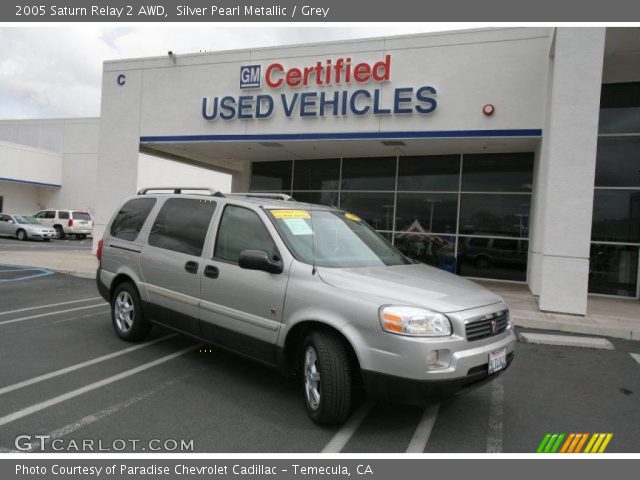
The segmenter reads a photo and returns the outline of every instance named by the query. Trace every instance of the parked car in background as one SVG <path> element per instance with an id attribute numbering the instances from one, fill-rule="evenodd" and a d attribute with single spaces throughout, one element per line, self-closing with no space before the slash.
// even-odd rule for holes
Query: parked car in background
<path id="1" fill-rule="evenodd" d="M 343 423 L 352 410 L 357 389 L 363 386 L 368 394 L 403 403 L 424 403 L 430 398 L 459 393 L 492 380 L 509 366 L 514 354 L 515 336 L 504 300 L 482 286 L 442 270 L 409 260 L 355 214 L 329 207 L 296 202 L 283 194 L 185 194 L 188 188 L 146 189 L 123 202 L 107 225 L 103 239 L 98 244 L 97 288 L 111 306 L 113 327 L 120 338 L 131 342 L 145 339 L 154 322 L 299 376 L 309 417 L 321 424 Z"/>
<path id="2" fill-rule="evenodd" d="M 78 238 L 84 239 L 93 232 L 93 220 L 89 213 L 85 211 L 75 210 L 59 210 L 50 209 L 41 211 L 34 215 L 38 222 L 50 227 L 54 228 L 57 234 L 58 238 L 65 238 L 66 235 L 73 235 Z"/>
<path id="3" fill-rule="evenodd" d="M 0 236 L 9 236 L 17 238 L 21 240 L 35 239 L 47 241 L 56 237 L 56 231 L 52 228 L 41 224 L 33 217 L 29 216 L 6 214 L 0 214 Z"/>

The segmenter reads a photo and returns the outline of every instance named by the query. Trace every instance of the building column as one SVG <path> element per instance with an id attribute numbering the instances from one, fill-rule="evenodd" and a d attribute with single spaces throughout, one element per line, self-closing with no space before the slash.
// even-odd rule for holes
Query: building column
<path id="1" fill-rule="evenodd" d="M 538 295 L 539 308 L 544 311 L 581 315 L 585 315 L 587 310 L 590 243 L 599 111 L 605 36 L 605 28 L 557 28 L 550 49 L 549 76 L 542 144 L 536 158 L 534 213 L 532 223 L 529 281 L 533 293 Z"/>
<path id="2" fill-rule="evenodd" d="M 142 82 L 141 70 L 108 71 L 109 64 L 105 64 L 102 83 L 102 95 L 100 129 L 100 141 L 98 159 L 93 245 L 93 251 L 96 251 L 98 241 L 102 238 L 106 224 L 125 198 L 136 193 L 138 170 Z"/>
<path id="3" fill-rule="evenodd" d="M 241 164 L 240 171 L 232 171 L 232 179 L 231 192 L 237 192 L 242 193 L 249 192 L 250 188 L 250 162 L 246 160 L 238 161 Z"/>

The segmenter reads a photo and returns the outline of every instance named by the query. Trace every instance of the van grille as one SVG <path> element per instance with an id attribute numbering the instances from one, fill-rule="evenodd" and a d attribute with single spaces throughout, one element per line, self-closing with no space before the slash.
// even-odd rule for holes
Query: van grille
<path id="1" fill-rule="evenodd" d="M 485 315 L 470 321 L 465 325 L 466 335 L 468 341 L 473 341 L 497 335 L 505 331 L 508 323 L 508 310 L 501 311 Z M 495 326 L 492 330 L 492 325 L 495 321 Z"/>

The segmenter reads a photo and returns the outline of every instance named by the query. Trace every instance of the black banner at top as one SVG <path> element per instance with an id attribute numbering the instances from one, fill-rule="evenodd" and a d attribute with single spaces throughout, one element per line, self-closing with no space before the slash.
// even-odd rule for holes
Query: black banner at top
<path id="1" fill-rule="evenodd" d="M 440 22 L 444 21 L 471 22 L 627 22 L 640 21 L 640 3 L 627 0 L 610 0 L 606 2 L 591 0 L 568 0 L 560 2 L 556 0 L 449 0 L 445 2 L 406 0 L 258 0 L 243 2 L 236 0 L 7 0 L 0 3 L 0 22 L 260 22 Z"/>

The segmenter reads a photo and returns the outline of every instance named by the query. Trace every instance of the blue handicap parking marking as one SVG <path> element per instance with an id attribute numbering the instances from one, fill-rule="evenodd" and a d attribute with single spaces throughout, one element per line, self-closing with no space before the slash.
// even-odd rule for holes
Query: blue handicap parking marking
<path id="1" fill-rule="evenodd" d="M 24 266 L 5 264 L 0 264 L 0 283 L 21 281 L 51 275 L 55 272 L 50 270 L 38 267 Z"/>

